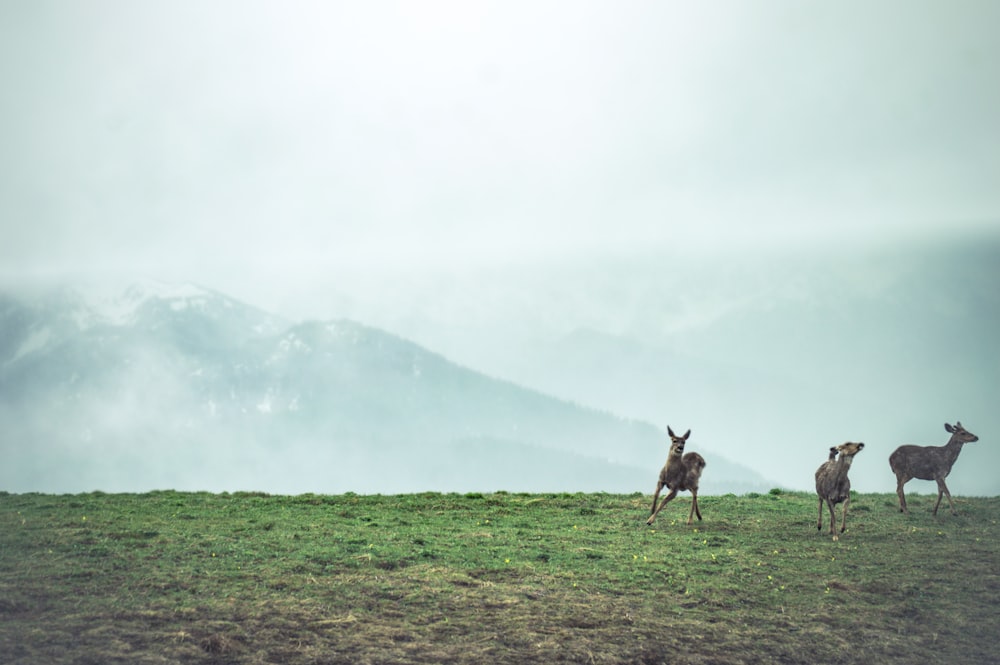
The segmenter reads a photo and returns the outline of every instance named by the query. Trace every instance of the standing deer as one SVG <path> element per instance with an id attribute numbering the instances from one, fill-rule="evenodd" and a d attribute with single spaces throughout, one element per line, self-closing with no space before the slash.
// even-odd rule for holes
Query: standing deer
<path id="1" fill-rule="evenodd" d="M 816 491 L 819 497 L 819 511 L 817 525 L 818 530 L 822 530 L 822 515 L 824 501 L 828 507 L 830 515 L 830 532 L 835 542 L 839 538 L 835 529 L 836 520 L 835 511 L 836 504 L 843 503 L 843 514 L 840 532 L 846 531 L 846 520 L 850 498 L 850 481 L 848 477 L 848 472 L 853 461 L 853 457 L 864 448 L 864 443 L 847 442 L 831 448 L 828 460 L 819 467 L 815 474 Z"/>
<path id="2" fill-rule="evenodd" d="M 945 430 L 953 435 L 945 446 L 927 446 L 903 445 L 896 449 L 889 458 L 890 466 L 897 478 L 897 492 L 900 512 L 908 513 L 903 487 L 905 483 L 914 478 L 925 480 L 936 480 L 938 487 L 938 497 L 932 514 L 936 516 L 943 495 L 947 496 L 952 514 L 956 514 L 950 493 L 945 483 L 945 479 L 949 474 L 965 443 L 978 441 L 978 437 L 967 431 L 958 420 L 954 426 L 944 423 Z"/>
<path id="3" fill-rule="evenodd" d="M 651 525 L 660 511 L 676 496 L 679 491 L 690 491 L 692 495 L 692 503 L 687 524 L 691 525 L 693 516 L 697 514 L 698 519 L 702 521 L 702 516 L 698 507 L 697 498 L 698 485 L 701 473 L 706 465 L 704 458 L 697 453 L 691 452 L 684 455 L 684 446 L 692 431 L 688 430 L 682 437 L 677 437 L 668 425 L 668 431 L 671 441 L 671 445 L 667 460 L 660 473 L 652 504 L 652 512 L 646 523 Z M 666 486 L 670 491 L 657 508 L 657 500 L 661 491 Z"/>

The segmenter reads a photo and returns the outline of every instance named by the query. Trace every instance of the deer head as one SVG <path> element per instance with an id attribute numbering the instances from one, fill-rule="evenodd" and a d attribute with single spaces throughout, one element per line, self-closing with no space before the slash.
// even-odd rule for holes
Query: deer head
<path id="1" fill-rule="evenodd" d="M 672 430 L 668 425 L 668 434 L 671 440 L 671 451 L 679 455 L 683 453 L 686 441 L 691 433 L 690 429 L 681 437 L 676 436 Z"/>
<path id="2" fill-rule="evenodd" d="M 952 434 L 951 442 L 965 443 L 978 441 L 978 437 L 965 429 L 961 424 L 959 420 L 955 422 L 957 423 L 953 426 L 947 423 L 944 426 L 946 431 Z"/>
<path id="3" fill-rule="evenodd" d="M 836 449 L 841 454 L 841 458 L 848 457 L 852 457 L 862 450 L 865 444 L 861 443 L 847 442 L 833 448 L 831 448 L 831 452 Z"/>

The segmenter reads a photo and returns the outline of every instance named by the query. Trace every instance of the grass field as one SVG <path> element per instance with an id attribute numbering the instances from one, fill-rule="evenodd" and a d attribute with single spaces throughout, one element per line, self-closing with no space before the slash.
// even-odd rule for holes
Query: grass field
<path id="1" fill-rule="evenodd" d="M 1000 498 L 959 498 L 957 518 L 944 509 L 932 517 L 933 496 L 912 495 L 909 516 L 897 513 L 895 495 L 856 495 L 845 535 L 837 542 L 816 529 L 816 497 L 774 490 L 771 494 L 701 498 L 704 522 L 685 525 L 690 499 L 686 494 L 663 510 L 653 527 L 645 526 L 650 497 L 597 494 L 427 494 L 395 496 L 222 494 L 161 492 L 138 495 L 0 495 L 0 663 L 271 663 L 294 664 L 377 663 L 867 663 L 1000 663 Z"/>

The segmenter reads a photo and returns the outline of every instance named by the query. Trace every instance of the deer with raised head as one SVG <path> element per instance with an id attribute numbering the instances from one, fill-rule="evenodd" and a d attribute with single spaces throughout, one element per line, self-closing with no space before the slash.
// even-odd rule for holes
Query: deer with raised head
<path id="1" fill-rule="evenodd" d="M 660 473 L 656 489 L 653 496 L 652 511 L 646 523 L 651 525 L 660 511 L 681 491 L 690 491 L 692 495 L 691 509 L 687 523 L 691 525 L 695 513 L 700 521 L 702 518 L 697 501 L 698 484 L 702 471 L 706 465 L 704 458 L 697 453 L 691 452 L 684 454 L 684 450 L 686 442 L 691 433 L 690 429 L 681 437 L 676 436 L 668 425 L 668 431 L 671 441 L 670 451 L 666 462 Z M 666 486 L 670 491 L 657 508 L 657 502 L 660 492 Z"/>
<path id="2" fill-rule="evenodd" d="M 833 536 L 833 540 L 837 542 L 835 506 L 839 503 L 843 503 L 843 513 L 840 534 L 846 530 L 846 520 L 850 498 L 850 483 L 848 472 L 853 461 L 854 456 L 864 448 L 864 443 L 847 442 L 830 448 L 829 459 L 819 467 L 815 474 L 815 481 L 816 491 L 819 497 L 819 511 L 817 525 L 818 530 L 822 530 L 822 520 L 823 506 L 825 501 L 830 514 L 830 526 L 829 533 Z"/>
<path id="3" fill-rule="evenodd" d="M 943 446 L 929 446 L 903 445 L 896 449 L 889 457 L 890 466 L 897 478 L 897 492 L 900 512 L 908 513 L 903 487 L 910 479 L 936 480 L 938 488 L 938 497 L 932 514 L 936 516 L 943 495 L 947 496 L 952 514 L 956 514 L 950 493 L 945 483 L 945 479 L 949 474 L 965 443 L 978 441 L 978 436 L 968 432 L 958 420 L 954 426 L 945 422 L 944 429 L 952 435 L 947 444 Z"/>

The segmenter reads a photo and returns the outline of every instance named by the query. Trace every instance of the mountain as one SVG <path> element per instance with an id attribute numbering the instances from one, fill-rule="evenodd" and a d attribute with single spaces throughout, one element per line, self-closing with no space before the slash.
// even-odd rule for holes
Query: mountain
<path id="1" fill-rule="evenodd" d="M 653 426 L 575 404 L 478 373 L 395 335 L 350 320 L 292 323 L 205 288 L 147 283 L 131 287 L 119 297 L 95 302 L 70 289 L 29 297 L 0 295 L 0 426 L 6 461 L 0 473 L 0 488 L 12 491 L 136 491 L 159 488 L 290 492 L 407 492 L 427 490 L 591 491 L 650 492 L 667 452 L 665 435 Z M 702 488 L 708 494 L 767 489 L 774 484 L 746 468 L 700 448 L 709 461 Z"/>

